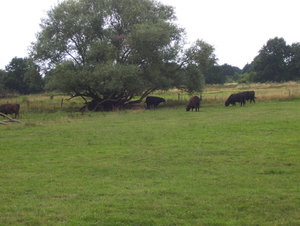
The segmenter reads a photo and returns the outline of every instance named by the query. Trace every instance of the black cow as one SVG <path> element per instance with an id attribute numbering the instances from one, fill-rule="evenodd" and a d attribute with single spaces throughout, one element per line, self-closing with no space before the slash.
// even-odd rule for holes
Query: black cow
<path id="1" fill-rule="evenodd" d="M 255 104 L 255 100 L 256 96 L 255 98 L 255 92 L 253 91 L 246 91 L 239 93 L 245 96 L 245 100 L 248 101 L 249 99 L 251 104 L 252 100 Z"/>
<path id="2" fill-rule="evenodd" d="M 156 108 L 160 103 L 165 102 L 165 99 L 163 98 L 151 96 L 148 96 L 146 99 L 145 103 L 147 104 L 147 108 L 150 109 L 151 107 Z"/>
<path id="3" fill-rule="evenodd" d="M 11 115 L 15 114 L 15 118 L 18 117 L 19 117 L 19 113 L 20 105 L 18 104 L 3 104 L 5 105 L 1 105 L 0 108 L 0 112 L 6 115 L 11 114 Z"/>
<path id="4" fill-rule="evenodd" d="M 239 93 L 235 94 L 231 94 L 226 101 L 225 104 L 226 107 L 230 105 L 231 104 L 235 106 L 236 104 L 234 103 L 239 102 L 240 102 L 240 106 L 246 105 L 245 104 L 245 96 L 243 94 Z"/>
<path id="5" fill-rule="evenodd" d="M 194 107 L 196 112 L 199 111 L 200 105 L 201 99 L 202 101 L 202 96 L 200 96 L 200 99 L 198 96 L 194 96 L 190 98 L 189 103 L 186 108 L 186 111 L 190 111 L 191 108 L 193 112 Z"/>

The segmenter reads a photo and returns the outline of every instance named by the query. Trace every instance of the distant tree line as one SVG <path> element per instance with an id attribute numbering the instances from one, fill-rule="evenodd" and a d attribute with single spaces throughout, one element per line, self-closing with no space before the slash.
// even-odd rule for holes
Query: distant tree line
<path id="1" fill-rule="evenodd" d="M 300 81 L 300 43 L 294 43 L 291 45 L 287 45 L 284 39 L 277 37 L 273 39 L 269 39 L 259 52 L 252 62 L 245 65 L 243 69 L 227 64 L 220 66 L 216 64 L 217 59 L 214 53 L 214 48 L 210 45 L 200 40 L 194 47 L 189 50 L 188 54 L 193 55 L 195 59 L 198 63 L 196 67 L 200 69 L 205 79 L 205 84 L 222 84 L 228 82 L 248 83 L 257 82 L 271 82 Z M 53 69 L 48 71 L 42 76 L 40 67 L 34 62 L 32 58 L 18 58 L 14 57 L 11 61 L 5 68 L 5 70 L 0 70 L 0 96 L 5 96 L 9 94 L 30 94 L 43 92 L 47 86 L 50 87 L 52 77 L 56 70 Z M 182 70 L 192 74 L 194 70 L 190 67 Z M 173 68 L 180 68 L 179 64 Z M 198 47 L 202 51 L 196 51 Z M 180 70 L 176 73 L 181 74 Z M 190 80 L 192 84 L 194 80 Z"/>
<path id="2" fill-rule="evenodd" d="M 222 65 L 223 75 L 227 77 L 227 81 L 232 82 L 247 83 L 258 82 L 262 83 L 269 82 L 300 81 L 300 43 L 294 43 L 291 45 L 287 45 L 285 39 L 276 37 L 268 40 L 266 44 L 261 49 L 258 54 L 250 64 L 246 64 L 242 70 L 236 68 L 229 65 Z"/>

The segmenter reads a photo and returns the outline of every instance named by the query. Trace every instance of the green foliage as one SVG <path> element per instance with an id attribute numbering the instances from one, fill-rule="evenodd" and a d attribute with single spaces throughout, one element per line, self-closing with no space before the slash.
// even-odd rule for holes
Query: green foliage
<path id="1" fill-rule="evenodd" d="M 270 39 L 264 47 L 260 50 L 260 54 L 256 58 L 254 64 L 254 70 L 258 73 L 254 79 L 255 82 L 262 82 L 273 81 L 278 82 L 286 80 L 286 63 L 288 56 L 288 48 L 284 39 L 275 37 L 274 39 Z"/>
<path id="2" fill-rule="evenodd" d="M 190 61 L 194 63 L 198 66 L 200 70 L 203 74 L 205 78 L 205 83 L 210 84 L 221 84 L 225 83 L 226 78 L 227 77 L 222 75 L 222 71 L 221 68 L 216 65 L 217 64 L 217 60 L 216 56 L 214 52 L 215 51 L 214 47 L 202 40 L 197 40 L 194 45 L 193 45 L 187 50 L 186 54 Z"/>
<path id="3" fill-rule="evenodd" d="M 5 89 L 15 91 L 21 94 L 24 94 L 37 93 L 42 91 L 44 85 L 42 77 L 40 73 L 39 68 L 32 60 L 33 59 L 25 58 L 13 58 L 9 65 L 6 66 L 6 71 L 7 73 L 2 77 Z"/>
<path id="4" fill-rule="evenodd" d="M 103 95 L 103 97 L 108 97 L 112 92 L 123 93 L 124 95 L 133 93 L 136 94 L 141 94 L 143 90 L 143 84 L 141 80 L 138 76 L 139 69 L 134 65 L 126 65 L 110 63 L 104 64 L 99 64 L 91 71 L 88 66 L 82 66 L 79 70 L 73 62 L 65 62 L 56 67 L 56 68 L 53 72 L 55 76 L 52 81 L 52 82 L 47 85 L 47 89 L 52 89 L 56 88 L 72 95 L 81 93 L 85 96 L 90 97 L 97 97 Z M 90 93 L 85 95 L 87 87 L 89 88 L 91 92 L 95 96 L 90 96 Z M 99 89 L 101 92 L 97 93 Z M 110 76 L 113 74 L 115 76 Z"/>
<path id="5" fill-rule="evenodd" d="M 299 81 L 300 79 L 300 43 L 293 43 L 290 48 L 291 52 L 290 55 L 290 59 L 288 63 L 288 69 L 289 78 L 292 80 Z"/>
<path id="6" fill-rule="evenodd" d="M 7 76 L 5 71 L 0 69 L 0 96 L 5 96 L 5 87 L 4 83 L 5 79 Z"/>
<path id="7" fill-rule="evenodd" d="M 247 63 L 242 70 L 243 71 L 239 73 L 249 73 L 253 72 L 253 61 L 251 64 Z"/>
<path id="8" fill-rule="evenodd" d="M 2 226 L 11 225 L 245 225 L 299 225 L 299 159 L 299 101 L 248 104 L 244 107 L 234 107 L 226 108 L 222 105 L 208 106 L 204 104 L 199 113 L 185 111 L 184 107 L 180 108 L 148 111 L 129 111 L 87 114 L 58 112 L 54 114 L 27 114 L 22 117 L 23 124 L 4 126 L 0 131 L 0 136 L 2 140 L 0 156 L 2 167 L 0 174 L 1 189 L 0 198 L 0 221 Z"/>
<path id="9" fill-rule="evenodd" d="M 184 77 L 185 81 L 182 81 L 181 85 L 182 84 L 186 84 L 186 86 L 185 91 L 191 94 L 195 92 L 202 93 L 202 90 L 203 92 L 205 82 L 204 81 L 204 77 L 199 67 L 198 67 L 195 65 L 191 64 L 185 68 L 185 75 Z"/>
<path id="10" fill-rule="evenodd" d="M 27 96 L 22 96 L 21 103 L 26 104 L 28 105 L 30 102 Z"/>
<path id="11" fill-rule="evenodd" d="M 209 69 L 215 65 L 217 60 L 215 55 L 214 52 L 214 47 L 210 45 L 202 40 L 197 40 L 193 46 L 187 51 L 187 55 L 191 57 L 193 61 L 197 63 L 202 72 L 206 75 L 209 70 Z"/>
<path id="12" fill-rule="evenodd" d="M 222 71 L 222 81 L 227 82 L 232 82 L 237 81 L 238 77 L 239 76 L 237 75 L 242 73 L 242 70 L 237 67 L 226 64 L 221 65 L 220 67 Z"/>
<path id="13" fill-rule="evenodd" d="M 235 73 L 239 73 L 239 75 L 242 71 L 242 70 L 235 66 L 232 66 L 228 64 L 222 64 L 224 65 L 220 66 L 222 68 L 222 72 L 223 76 L 234 76 Z"/>
<path id="14" fill-rule="evenodd" d="M 294 43 L 291 45 L 287 45 L 284 39 L 276 37 L 276 38 L 268 40 L 267 44 L 263 46 L 259 53 L 255 58 L 251 64 L 247 63 L 241 72 L 238 72 L 238 76 L 230 77 L 228 78 L 232 81 L 236 81 L 240 83 L 259 82 L 263 83 L 268 82 L 296 81 L 300 79 L 299 73 L 300 71 L 300 43 Z M 227 71 L 224 67 L 223 69 Z"/>
<path id="15" fill-rule="evenodd" d="M 260 51 L 259 55 L 255 59 L 253 63 L 253 68 L 256 73 L 254 77 L 254 82 L 263 82 L 272 81 L 277 82 L 295 80 L 299 80 L 299 74 L 300 66 L 299 62 L 300 56 L 300 48 L 298 43 L 292 44 L 292 46 L 287 45 L 284 39 L 277 37 L 273 39 L 270 39 L 267 43 Z"/>
<path id="16" fill-rule="evenodd" d="M 256 73 L 254 72 L 249 72 L 251 73 L 237 74 L 237 79 L 235 80 L 239 83 L 249 83 L 253 82 L 256 75 Z"/>
<path id="17" fill-rule="evenodd" d="M 48 17 L 42 20 L 41 31 L 38 35 L 37 40 L 32 46 L 32 55 L 37 62 L 48 65 L 52 69 L 49 74 L 47 89 L 55 88 L 72 96 L 90 97 L 99 101 L 111 99 L 123 104 L 130 101 L 134 97 L 141 94 L 141 100 L 155 90 L 166 90 L 181 85 L 189 86 L 189 90 L 198 91 L 204 86 L 198 82 L 203 80 L 200 73 L 196 74 L 200 76 L 195 83 L 200 86 L 196 87 L 193 83 L 179 84 L 179 82 L 187 81 L 185 71 L 180 69 L 190 60 L 185 56 L 181 56 L 183 46 L 184 30 L 174 23 L 175 16 L 173 7 L 149 0 L 132 0 L 128 1 L 106 0 L 93 1 L 87 0 L 74 1 L 68 0 L 59 4 L 48 12 Z M 211 58 L 212 52 L 207 55 L 203 48 L 188 55 L 197 60 L 203 51 L 202 61 L 206 57 Z"/>
<path id="18" fill-rule="evenodd" d="M 224 84 L 226 81 L 227 77 L 222 75 L 222 68 L 219 66 L 214 66 L 209 69 L 209 70 L 206 77 L 205 78 L 205 82 L 208 84 Z"/>

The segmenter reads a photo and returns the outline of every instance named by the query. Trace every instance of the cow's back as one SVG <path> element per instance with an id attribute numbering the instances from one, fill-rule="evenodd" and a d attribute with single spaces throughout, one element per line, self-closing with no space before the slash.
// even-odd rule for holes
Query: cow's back
<path id="1" fill-rule="evenodd" d="M 230 105 L 230 104 L 235 105 L 236 102 L 238 102 L 242 105 L 241 106 L 245 105 L 245 95 L 241 93 L 237 93 L 235 94 L 231 94 L 226 101 L 225 104 L 226 107 Z"/>
<path id="2" fill-rule="evenodd" d="M 145 102 L 146 102 L 148 108 L 150 108 L 152 105 L 155 109 L 160 103 L 165 102 L 165 99 L 163 98 L 153 96 L 149 96 L 147 97 Z"/>
<path id="3" fill-rule="evenodd" d="M 18 104 L 4 104 L 6 105 L 1 105 L 0 108 L 0 112 L 1 112 L 7 115 L 10 114 L 12 115 L 15 114 L 15 117 L 19 116 L 20 105 Z"/>
<path id="4" fill-rule="evenodd" d="M 199 107 L 200 103 L 200 98 L 198 96 L 194 96 L 190 98 L 190 103 L 192 103 L 195 107 Z"/>
<path id="5" fill-rule="evenodd" d="M 246 91 L 239 93 L 243 95 L 244 95 L 246 101 L 250 100 L 250 104 L 252 101 L 255 103 L 255 91 Z"/>
<path id="6" fill-rule="evenodd" d="M 186 108 L 186 111 L 190 111 L 188 110 L 192 109 L 192 112 L 194 108 L 199 111 L 200 106 L 200 102 L 202 98 L 199 98 L 198 96 L 194 96 L 189 99 L 189 103 Z"/>

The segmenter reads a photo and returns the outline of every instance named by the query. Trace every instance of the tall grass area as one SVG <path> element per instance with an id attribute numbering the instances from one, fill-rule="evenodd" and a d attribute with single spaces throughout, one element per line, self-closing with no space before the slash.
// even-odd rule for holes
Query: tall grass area
<path id="1" fill-rule="evenodd" d="M 1 169 L 0 174 L 0 225 L 164 225 L 300 225 L 300 179 L 300 145 L 299 141 L 300 121 L 300 100 L 263 102 L 258 100 L 256 104 L 248 104 L 244 107 L 225 107 L 221 104 L 211 104 L 205 101 L 199 112 L 186 112 L 183 106 L 168 107 L 168 104 L 156 110 L 149 110 L 85 113 L 59 111 L 40 114 L 29 111 L 21 116 L 22 124 L 11 124 L 0 128 L 1 149 L 0 154 Z"/>
<path id="2" fill-rule="evenodd" d="M 300 82 L 287 82 L 285 83 L 278 83 L 236 84 L 214 85 L 206 85 L 204 92 L 202 94 L 203 99 L 201 104 L 204 106 L 209 106 L 224 105 L 224 103 L 230 94 L 247 90 L 251 90 L 255 91 L 257 100 L 259 102 L 300 100 Z M 21 118 L 24 114 L 37 113 L 53 113 L 58 111 L 73 112 L 79 111 L 79 110 L 84 104 L 84 100 L 79 97 L 71 99 L 67 96 L 57 93 L 45 93 L 45 94 L 21 96 L 17 96 L 8 98 L 0 98 L 0 104 L 11 103 L 18 103 L 21 105 L 20 114 Z M 164 92 L 156 92 L 150 95 L 162 97 L 166 99 L 166 104 L 162 105 L 164 107 L 168 107 L 172 108 L 183 107 L 187 104 L 190 95 L 180 90 L 176 89 Z M 146 106 L 143 102 L 139 105 Z M 194 94 L 197 95 L 201 94 Z"/>

